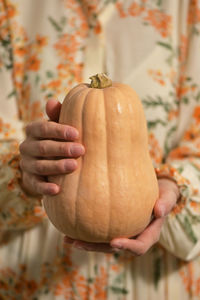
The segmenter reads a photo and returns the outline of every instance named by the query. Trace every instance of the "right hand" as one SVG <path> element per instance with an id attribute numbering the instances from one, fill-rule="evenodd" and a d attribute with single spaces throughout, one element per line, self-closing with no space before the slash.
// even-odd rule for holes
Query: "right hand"
<path id="1" fill-rule="evenodd" d="M 66 125 L 57 123 L 59 116 L 61 105 L 58 101 L 53 100 L 49 100 L 46 107 L 47 114 L 51 121 L 35 121 L 29 124 L 26 128 L 26 138 L 20 145 L 20 151 L 21 155 L 20 166 L 22 173 L 22 185 L 25 191 L 34 196 L 41 195 L 53 195 L 59 193 L 60 188 L 57 184 L 46 181 L 46 176 L 64 174 L 73 172 L 77 167 L 77 163 L 76 158 L 77 158 L 84 154 L 85 150 L 82 144 L 75 142 L 78 138 L 79 133 L 76 128 Z"/>

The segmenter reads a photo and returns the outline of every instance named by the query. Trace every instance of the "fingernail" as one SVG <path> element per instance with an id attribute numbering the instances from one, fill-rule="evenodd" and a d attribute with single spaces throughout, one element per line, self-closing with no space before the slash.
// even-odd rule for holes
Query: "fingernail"
<path id="1" fill-rule="evenodd" d="M 64 237 L 64 243 L 71 244 L 75 243 L 74 242 L 74 240 L 68 237 Z"/>
<path id="2" fill-rule="evenodd" d="M 76 157 L 77 156 L 83 155 L 84 153 L 84 147 L 81 145 L 72 145 L 70 148 L 71 155 Z"/>
<path id="3" fill-rule="evenodd" d="M 122 250 L 119 248 L 113 248 L 112 250 L 115 252 L 120 252 Z"/>
<path id="4" fill-rule="evenodd" d="M 54 195 L 58 193 L 59 191 L 59 186 L 58 186 L 54 184 L 55 185 L 52 185 L 48 186 L 47 193 L 47 194 L 52 195 Z"/>
<path id="5" fill-rule="evenodd" d="M 84 248 L 78 241 L 74 241 L 73 246 L 75 248 L 79 249 L 80 250 L 84 250 Z"/>
<path id="6" fill-rule="evenodd" d="M 64 162 L 64 165 L 65 171 L 69 172 L 67 171 L 72 171 L 77 167 L 77 163 L 75 159 L 70 159 L 72 160 L 68 159 Z"/>
<path id="7" fill-rule="evenodd" d="M 78 138 L 79 136 L 79 135 L 78 131 L 72 128 L 68 128 L 66 132 L 66 139 L 70 139 L 74 140 Z"/>
<path id="8" fill-rule="evenodd" d="M 75 248 L 79 250 L 84 250 L 84 248 L 82 246 L 78 245 L 74 245 Z"/>
<path id="9" fill-rule="evenodd" d="M 164 206 L 160 206 L 159 209 L 159 215 L 160 217 L 164 217 L 165 215 L 165 210 Z"/>
<path id="10" fill-rule="evenodd" d="M 117 241 L 113 243 L 110 245 L 114 248 L 118 248 L 119 249 L 123 248 L 123 245 L 119 242 Z"/>

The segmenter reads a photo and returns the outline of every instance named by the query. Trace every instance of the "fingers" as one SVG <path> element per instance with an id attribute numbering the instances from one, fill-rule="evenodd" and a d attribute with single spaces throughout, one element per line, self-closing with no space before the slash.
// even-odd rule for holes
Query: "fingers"
<path id="1" fill-rule="evenodd" d="M 113 248 L 118 248 L 118 249 L 130 251 L 133 254 L 138 256 L 143 255 L 159 240 L 161 230 L 164 220 L 164 218 L 160 218 L 155 220 L 135 239 L 130 239 L 126 238 L 114 239 L 110 243 Z"/>
<path id="2" fill-rule="evenodd" d="M 64 242 L 68 244 L 71 244 L 76 248 L 80 250 L 90 251 L 95 252 L 112 253 L 113 253 L 120 250 L 112 248 L 109 243 L 93 243 L 85 242 L 77 240 L 72 239 L 66 236 L 64 238 Z"/>
<path id="3" fill-rule="evenodd" d="M 82 145 L 77 143 L 61 142 L 50 140 L 25 140 L 20 146 L 20 151 L 22 155 L 24 155 L 36 157 L 67 157 L 71 157 L 76 158 L 84 154 L 85 150 L 83 146 Z"/>
<path id="4" fill-rule="evenodd" d="M 179 192 L 178 188 L 174 182 L 168 179 L 162 179 L 158 181 L 159 183 L 159 191 L 160 193 L 159 198 L 156 202 L 155 206 L 154 207 L 154 214 L 157 218 L 167 216 L 171 211 L 176 204 L 177 200 L 179 196 Z"/>
<path id="5" fill-rule="evenodd" d="M 45 121 L 36 121 L 38 122 L 33 122 L 27 125 L 26 129 L 26 133 L 28 137 L 38 138 L 47 139 L 51 139 L 64 140 L 73 141 L 77 139 L 79 135 L 78 130 L 73 127 L 66 125 L 50 121 L 49 122 Z"/>
<path id="6" fill-rule="evenodd" d="M 46 112 L 51 121 L 53 121 L 58 122 L 59 118 L 59 116 L 61 108 L 61 103 L 59 101 L 52 99 L 48 101 L 46 105 Z"/>
<path id="7" fill-rule="evenodd" d="M 43 177 L 35 175 L 25 172 L 23 172 L 23 185 L 25 189 L 26 190 L 33 195 L 54 195 L 58 193 L 60 189 L 59 186 L 53 183 L 46 182 Z"/>
<path id="8" fill-rule="evenodd" d="M 77 167 L 77 161 L 74 159 L 70 159 L 50 160 L 45 160 L 34 159 L 27 157 L 23 157 L 20 162 L 20 167 L 23 171 L 30 172 L 31 174 L 47 176 L 50 175 L 54 175 L 65 174 L 73 172 Z"/>

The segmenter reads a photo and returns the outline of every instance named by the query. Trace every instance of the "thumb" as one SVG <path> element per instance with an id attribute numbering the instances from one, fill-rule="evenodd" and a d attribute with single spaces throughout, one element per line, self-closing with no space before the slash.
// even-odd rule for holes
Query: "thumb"
<path id="1" fill-rule="evenodd" d="M 53 121 L 58 122 L 61 108 L 61 103 L 58 101 L 54 99 L 52 99 L 48 101 L 46 105 L 46 112 L 51 121 Z"/>
<path id="2" fill-rule="evenodd" d="M 169 182 L 168 184 L 164 183 L 164 184 L 159 186 L 160 190 L 159 188 L 160 193 L 159 198 L 156 202 L 155 206 L 154 207 L 154 214 L 156 218 L 164 217 L 168 215 L 176 204 L 178 198 L 178 194 L 177 193 L 173 187 L 174 183 Z"/>

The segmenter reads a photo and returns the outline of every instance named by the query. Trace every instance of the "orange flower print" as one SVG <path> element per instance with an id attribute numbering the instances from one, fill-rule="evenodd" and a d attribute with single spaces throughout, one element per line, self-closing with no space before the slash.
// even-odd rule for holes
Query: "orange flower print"
<path id="1" fill-rule="evenodd" d="M 181 213 L 181 212 L 184 208 L 186 204 L 185 198 L 184 200 L 182 196 L 182 200 L 175 205 L 170 214 L 171 216 L 175 216 Z"/>
<path id="2" fill-rule="evenodd" d="M 36 36 L 36 44 L 38 47 L 42 47 L 46 46 L 48 41 L 47 37 L 39 35 L 38 33 Z"/>
<path id="3" fill-rule="evenodd" d="M 65 60 L 69 60 L 71 57 L 73 61 L 74 59 L 74 53 L 76 53 L 78 49 L 79 45 L 79 44 L 75 36 L 73 35 L 68 34 L 64 34 L 58 41 L 54 46 L 57 51 L 58 55 Z"/>
<path id="4" fill-rule="evenodd" d="M 190 295 L 196 299 L 199 299 L 200 295 L 200 277 L 198 276 L 194 276 L 196 275 L 195 264 L 193 261 L 189 262 L 184 262 L 180 261 L 180 269 L 179 273 L 182 279 L 185 289 L 188 293 Z"/>
<path id="5" fill-rule="evenodd" d="M 57 79 L 58 80 L 52 80 L 52 81 L 48 83 L 48 88 L 56 89 L 56 88 L 60 87 L 61 83 L 61 80 Z"/>
<path id="6" fill-rule="evenodd" d="M 200 7 L 198 5 L 198 0 L 191 0 L 189 6 L 188 20 L 188 24 L 195 24 L 199 22 L 200 22 Z"/>
<path id="7" fill-rule="evenodd" d="M 187 55 L 188 45 L 188 38 L 186 36 L 182 35 L 181 38 L 181 40 L 179 50 L 179 59 L 180 63 L 184 63 Z"/>
<path id="8" fill-rule="evenodd" d="M 182 75 L 181 75 L 179 79 L 178 85 L 176 87 L 176 93 L 177 99 L 181 99 L 184 96 L 190 92 L 194 92 L 196 90 L 197 86 L 190 81 L 188 81 L 186 76 Z"/>
<path id="9" fill-rule="evenodd" d="M 100 22 L 97 22 L 96 26 L 94 27 L 94 31 L 96 34 L 100 34 L 102 30 Z"/>
<path id="10" fill-rule="evenodd" d="M 186 157 L 189 156 L 191 151 L 190 152 L 190 148 L 186 146 L 181 146 L 183 147 L 178 147 L 171 151 L 169 157 L 172 159 L 181 159 Z"/>
<path id="11" fill-rule="evenodd" d="M 183 139 L 187 141 L 192 141 L 199 138 L 200 136 L 200 129 L 199 125 L 195 124 L 192 124 L 189 129 L 185 132 Z"/>
<path id="12" fill-rule="evenodd" d="M 192 201 L 191 199 L 190 204 L 190 206 L 193 210 L 199 214 L 200 212 L 200 203 L 198 202 Z"/>
<path id="13" fill-rule="evenodd" d="M 162 150 L 159 145 L 158 141 L 153 133 L 154 132 L 150 132 L 148 137 L 149 141 L 149 151 L 152 159 L 157 163 L 161 163 L 163 154 L 162 151 Z"/>
<path id="14" fill-rule="evenodd" d="M 165 14 L 159 10 L 157 9 L 153 9 L 155 10 L 148 10 L 148 13 L 146 17 L 145 16 L 145 20 L 149 22 L 155 29 L 157 29 L 160 34 L 165 38 L 170 35 L 171 31 L 171 16 Z"/>
<path id="15" fill-rule="evenodd" d="M 58 284 L 56 286 L 54 293 L 57 296 L 64 296 L 64 299 L 68 300 L 69 299 L 75 299 L 78 294 L 82 300 L 87 300 L 88 294 L 89 293 L 91 294 L 90 288 L 87 284 L 87 280 L 83 275 L 79 274 L 79 273 L 78 269 L 75 269 L 71 271 L 66 273 L 62 277 Z M 76 290 L 73 290 L 73 286 L 76 286 Z"/>
<path id="16" fill-rule="evenodd" d="M 127 17 L 128 15 L 125 11 L 123 7 L 122 3 L 118 2 L 116 2 L 116 7 L 118 11 L 120 17 L 123 18 Z"/>
<path id="17" fill-rule="evenodd" d="M 197 106 L 194 111 L 193 116 L 197 124 L 200 124 L 200 106 Z"/>
<path id="18" fill-rule="evenodd" d="M 159 70 L 154 70 L 150 69 L 149 71 L 148 69 L 148 73 L 151 77 L 152 75 L 153 80 L 154 80 L 158 83 L 163 86 L 165 85 L 165 76 L 162 72 L 162 71 L 158 69 Z"/>
<path id="19" fill-rule="evenodd" d="M 14 54 L 17 56 L 24 57 L 27 53 L 27 48 L 20 46 L 22 47 L 16 47 L 14 50 Z"/>
<path id="20" fill-rule="evenodd" d="M 138 4 L 134 2 L 134 3 L 131 4 L 128 10 L 129 14 L 132 16 L 138 16 L 144 11 L 144 7 L 139 5 L 140 4 Z"/>
<path id="21" fill-rule="evenodd" d="M 177 117 L 179 113 L 179 111 L 177 110 L 171 110 L 168 114 L 168 120 L 170 121 L 176 118 L 177 118 Z"/>
<path id="22" fill-rule="evenodd" d="M 40 119 L 44 117 L 44 113 L 42 108 L 41 101 L 33 101 L 35 102 L 31 103 L 30 108 L 29 110 L 31 115 L 30 116 L 30 120 L 35 120 Z"/>
<path id="23" fill-rule="evenodd" d="M 11 136 L 15 133 L 15 129 L 11 127 L 12 126 L 8 123 L 5 123 L 1 117 L 0 120 L 0 133 L 1 137 L 5 138 L 9 138 Z"/>
<path id="24" fill-rule="evenodd" d="M 95 278 L 94 285 L 95 295 L 95 299 L 100 299 L 102 300 L 107 299 L 107 295 L 106 288 L 105 288 L 107 285 L 108 275 L 106 270 L 102 265 L 99 270 L 99 274 Z"/>
<path id="25" fill-rule="evenodd" d="M 27 65 L 27 69 L 31 71 L 38 71 L 40 67 L 40 60 L 35 56 L 37 55 L 31 55 L 28 60 Z"/>
<path id="26" fill-rule="evenodd" d="M 14 77 L 21 77 L 21 79 L 24 73 L 24 65 L 22 63 L 16 62 L 13 67 L 13 71 Z"/>
<path id="27" fill-rule="evenodd" d="M 190 293 L 191 294 L 193 294 L 192 291 L 194 283 L 194 273 L 193 264 L 194 263 L 190 262 L 186 265 L 186 264 L 182 266 L 182 267 L 179 272 L 180 275 L 183 281 L 186 291 Z"/>
<path id="28" fill-rule="evenodd" d="M 12 18 L 17 15 L 17 11 L 16 4 L 14 7 L 14 4 L 9 1 L 7 1 L 6 6 L 7 6 L 6 10 L 7 14 L 7 16 L 9 19 Z"/>

